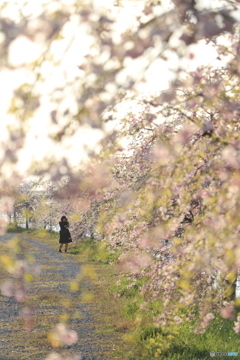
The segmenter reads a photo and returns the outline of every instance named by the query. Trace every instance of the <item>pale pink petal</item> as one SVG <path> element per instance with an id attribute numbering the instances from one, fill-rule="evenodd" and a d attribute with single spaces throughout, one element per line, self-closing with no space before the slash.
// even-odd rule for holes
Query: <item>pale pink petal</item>
<path id="1" fill-rule="evenodd" d="M 68 330 L 66 334 L 62 337 L 62 342 L 69 346 L 73 345 L 74 344 L 78 341 L 78 336 L 76 332 L 72 330 Z"/>
<path id="2" fill-rule="evenodd" d="M 61 358 L 60 354 L 54 352 L 50 354 L 49 354 L 45 360 L 62 360 L 62 356 Z"/>
<path id="3" fill-rule="evenodd" d="M 8 197 L 5 196 L 1 198 L 0 203 L 0 212 L 8 214 L 12 213 L 13 209 L 13 205 L 14 203 L 12 198 Z"/>
<path id="4" fill-rule="evenodd" d="M 6 281 L 1 287 L 2 294 L 5 296 L 12 297 L 10 296 L 14 296 L 14 290 L 13 283 L 10 281 Z"/>

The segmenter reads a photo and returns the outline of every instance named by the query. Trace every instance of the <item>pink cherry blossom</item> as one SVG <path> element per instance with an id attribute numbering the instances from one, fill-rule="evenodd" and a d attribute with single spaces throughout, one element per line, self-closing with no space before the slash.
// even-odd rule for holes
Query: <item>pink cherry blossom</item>
<path id="1" fill-rule="evenodd" d="M 222 317 L 228 319 L 232 319 L 234 318 L 235 308 L 233 304 L 231 303 L 225 303 L 225 307 L 223 307 L 220 311 L 220 313 Z"/>
<path id="2" fill-rule="evenodd" d="M 64 343 L 69 346 L 74 345 L 78 340 L 78 336 L 76 332 L 72 330 L 68 330 L 61 338 L 63 343 Z"/>
<path id="3" fill-rule="evenodd" d="M 0 212 L 7 213 L 5 214 L 10 214 L 13 210 L 13 206 L 14 202 L 12 198 L 4 196 L 0 200 Z"/>
<path id="4" fill-rule="evenodd" d="M 9 268 L 9 273 L 10 273 L 17 277 L 21 277 L 29 270 L 29 266 L 25 260 L 17 260 L 14 265 L 14 266 Z"/>
<path id="5" fill-rule="evenodd" d="M 19 302 L 24 302 L 26 300 L 27 294 L 25 291 L 21 290 L 17 290 L 15 293 L 15 299 Z"/>
<path id="6" fill-rule="evenodd" d="M 0 235 L 4 235 L 7 229 L 7 227 L 9 223 L 9 221 L 7 219 L 3 218 L 1 218 L 0 229 Z"/>
<path id="7" fill-rule="evenodd" d="M 210 313 L 206 314 L 206 316 L 204 318 L 204 320 L 209 321 L 213 320 L 215 317 L 212 313 Z"/>
<path id="8" fill-rule="evenodd" d="M 127 254 L 123 255 L 119 258 L 118 263 L 119 267 L 124 270 L 124 269 L 128 270 L 132 272 L 136 272 L 139 271 L 140 268 L 144 268 L 149 266 L 150 265 L 152 261 L 152 257 L 148 254 L 146 254 L 142 253 L 142 254 L 135 255 L 137 254 Z"/>
<path id="9" fill-rule="evenodd" d="M 59 323 L 55 328 L 54 332 L 58 340 L 63 343 L 70 346 L 74 344 L 78 341 L 78 336 L 76 332 L 72 330 L 68 329 L 66 325 L 62 323 Z"/>
<path id="10" fill-rule="evenodd" d="M 44 359 L 47 360 L 63 360 L 63 359 L 60 354 L 59 354 L 55 352 L 54 352 L 50 354 Z"/>
<path id="11" fill-rule="evenodd" d="M 12 281 L 6 281 L 6 282 L 2 284 L 1 289 L 3 295 L 6 296 L 10 297 L 14 296 L 14 285 Z"/>

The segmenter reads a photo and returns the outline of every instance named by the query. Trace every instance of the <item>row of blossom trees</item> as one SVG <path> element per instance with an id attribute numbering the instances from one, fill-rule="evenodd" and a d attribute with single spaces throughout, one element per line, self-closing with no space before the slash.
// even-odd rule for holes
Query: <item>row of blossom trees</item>
<path id="1" fill-rule="evenodd" d="M 229 65 L 221 69 L 201 68 L 188 75 L 195 87 L 178 93 L 170 103 L 158 104 L 155 99 L 144 99 L 142 103 L 143 109 L 139 115 L 128 119 L 123 126 L 122 136 L 129 139 L 127 149 L 118 147 L 115 156 L 111 156 L 117 144 L 107 138 L 103 144 L 103 151 L 87 169 L 81 179 L 79 197 L 84 197 L 87 206 L 85 211 L 79 207 L 81 214 L 81 221 L 76 223 L 76 235 L 80 237 L 84 234 L 83 229 L 88 227 L 89 222 L 95 226 L 95 233 L 108 244 L 108 249 L 112 251 L 120 250 L 123 254 L 119 260 L 120 268 L 131 270 L 133 278 L 146 275 L 149 279 L 140 291 L 147 298 L 142 307 L 147 310 L 151 309 L 151 302 L 157 299 L 164 300 L 164 311 L 155 320 L 158 326 L 173 322 L 173 313 L 180 323 L 186 319 L 193 319 L 198 308 L 199 323 L 195 331 L 202 333 L 214 317 L 213 312 L 220 312 L 225 318 L 234 318 L 234 303 L 229 300 L 234 297 L 235 285 L 239 267 L 239 185 L 239 100 L 239 90 L 238 73 L 232 70 L 232 64 L 237 60 L 233 57 Z M 69 193 L 74 190 L 75 182 L 66 185 Z M 164 116 L 165 122 L 160 125 L 156 123 L 159 116 Z M 121 133 L 115 141 L 120 142 Z M 151 114 L 151 120 L 145 121 Z M 187 311 L 182 312 L 182 305 Z"/>
<path id="2" fill-rule="evenodd" d="M 1 186 L 2 211 L 2 215 L 8 215 L 8 222 L 13 224 L 16 226 L 20 226 L 29 229 L 29 226 L 36 228 L 50 226 L 50 220 L 53 215 L 50 210 L 51 204 L 51 186 L 48 181 L 44 181 L 42 177 L 38 179 L 28 179 L 20 183 L 16 190 L 6 186 Z"/>

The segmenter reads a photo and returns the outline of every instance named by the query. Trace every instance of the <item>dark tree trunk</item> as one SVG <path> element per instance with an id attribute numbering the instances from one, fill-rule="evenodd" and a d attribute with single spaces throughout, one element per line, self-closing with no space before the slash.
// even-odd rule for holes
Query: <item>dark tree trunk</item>
<path id="1" fill-rule="evenodd" d="M 14 218 L 14 225 L 17 226 L 17 221 L 16 210 L 14 207 L 14 216 L 13 214 Z"/>

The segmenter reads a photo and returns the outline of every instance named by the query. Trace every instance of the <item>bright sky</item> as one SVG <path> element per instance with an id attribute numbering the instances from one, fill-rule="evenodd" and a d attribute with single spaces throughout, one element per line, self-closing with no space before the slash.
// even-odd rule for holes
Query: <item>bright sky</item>
<path id="1" fill-rule="evenodd" d="M 44 94 L 41 99 L 41 106 L 31 121 L 24 150 L 19 153 L 19 162 L 18 167 L 20 172 L 24 173 L 33 159 L 40 160 L 45 156 L 59 158 L 64 154 L 69 158 L 72 166 L 77 166 L 87 158 L 85 147 L 95 150 L 97 141 L 101 139 L 103 133 L 99 130 L 94 130 L 87 126 L 76 129 L 75 135 L 70 144 L 68 140 L 53 147 L 48 135 L 54 129 L 49 126 L 49 112 L 53 109 L 48 96 L 56 86 L 65 87 L 65 102 L 59 108 L 60 114 L 68 107 L 73 114 L 76 109 L 72 94 L 72 86 L 66 86 L 66 81 L 72 81 L 79 73 L 78 66 L 90 50 L 91 42 L 85 33 L 84 27 L 79 27 L 77 16 L 72 16 L 71 21 L 64 28 L 63 39 L 55 42 L 51 50 L 55 61 L 59 61 L 59 66 L 53 66 L 51 62 L 46 62 L 41 72 L 47 79 L 39 89 L 40 93 Z M 0 83 L 5 85 L 0 89 L 0 118 L 4 120 L 0 121 L 0 141 L 5 140 L 7 135 L 6 126 L 10 124 L 15 125 L 15 120 L 12 116 L 6 115 L 13 89 L 25 82 L 31 81 L 31 75 L 24 67 L 16 70 L 8 70 L 0 71 Z M 168 61 L 157 60 L 146 70 L 145 83 L 139 86 L 139 92 L 155 92 L 167 89 L 174 73 L 170 70 L 176 68 L 176 59 L 171 55 Z M 20 66 L 25 63 L 29 64 L 38 58 L 42 51 L 41 42 L 35 43 L 23 36 L 12 42 L 9 54 L 9 62 L 14 66 Z M 216 58 L 216 53 L 212 46 L 203 43 L 191 46 L 188 51 L 195 54 L 194 60 L 189 60 L 188 53 L 183 61 L 183 65 L 194 70 L 199 64 L 206 65 L 214 62 Z M 116 32 L 120 31 L 129 26 L 134 27 L 134 15 L 141 12 L 142 6 L 142 1 L 122 1 L 124 7 L 115 9 L 118 14 Z M 33 14 L 36 16 L 41 13 L 43 4 L 53 11 L 59 7 L 59 1 L 53 0 L 29 0 L 24 10 L 25 15 Z M 124 82 L 128 74 L 141 74 L 146 64 L 146 60 L 138 59 L 133 62 L 129 62 L 127 69 L 116 79 L 119 83 Z M 21 5 L 26 0 L 16 0 L 9 9 L 8 17 L 15 19 L 18 15 L 16 4 Z M 94 0 L 95 6 L 99 9 L 112 6 L 114 0 Z M 163 6 L 158 8 L 159 13 L 169 9 L 170 0 L 162 1 Z M 60 0 L 69 9 L 76 0 Z M 201 0 L 201 6 L 209 6 L 209 0 Z M 220 2 L 211 0 L 212 5 Z M 67 47 L 71 39 L 71 46 Z M 63 125 L 65 120 L 62 118 Z M 118 36 L 116 33 L 116 42 Z"/>

